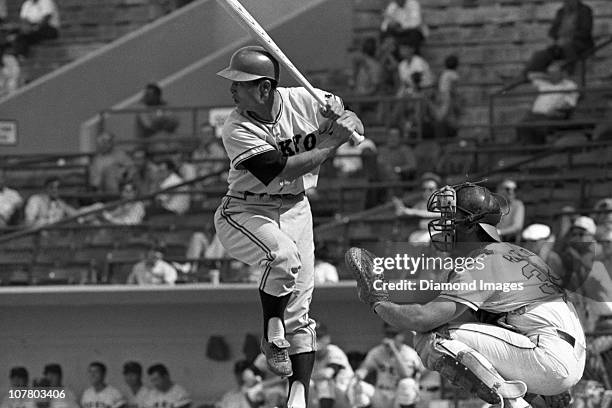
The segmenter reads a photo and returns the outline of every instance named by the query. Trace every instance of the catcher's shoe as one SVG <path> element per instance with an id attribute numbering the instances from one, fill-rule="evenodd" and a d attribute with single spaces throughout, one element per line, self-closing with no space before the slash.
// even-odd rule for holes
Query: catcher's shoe
<path id="1" fill-rule="evenodd" d="M 285 338 L 275 339 L 269 342 L 262 338 L 261 346 L 261 350 L 266 357 L 267 364 L 270 370 L 275 374 L 281 377 L 288 377 L 293 374 L 291 361 L 289 357 L 288 350 L 290 344 Z"/>

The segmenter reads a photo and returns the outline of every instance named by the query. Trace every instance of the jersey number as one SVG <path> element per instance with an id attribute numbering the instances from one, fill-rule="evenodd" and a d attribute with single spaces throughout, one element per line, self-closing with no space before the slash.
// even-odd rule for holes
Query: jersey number
<path id="1" fill-rule="evenodd" d="M 559 292 L 560 279 L 553 274 L 549 266 L 539 257 L 533 257 L 532 253 L 522 248 L 512 249 L 506 254 L 503 257 L 509 261 L 518 263 L 525 260 L 526 264 L 522 268 L 522 274 L 525 278 L 530 279 L 534 278 L 542 282 L 539 286 L 539 289 L 545 294 L 554 294 Z"/>

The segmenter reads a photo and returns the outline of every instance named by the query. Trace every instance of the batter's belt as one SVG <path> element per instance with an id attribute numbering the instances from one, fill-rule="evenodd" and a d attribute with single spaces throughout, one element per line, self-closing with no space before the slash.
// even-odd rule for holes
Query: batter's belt
<path id="1" fill-rule="evenodd" d="M 241 199 L 245 200 L 250 197 L 262 199 L 272 199 L 295 200 L 301 200 L 304 196 L 304 192 L 296 194 L 275 194 L 259 193 L 255 193 L 247 191 L 239 191 L 229 190 L 226 196 L 234 198 Z"/>

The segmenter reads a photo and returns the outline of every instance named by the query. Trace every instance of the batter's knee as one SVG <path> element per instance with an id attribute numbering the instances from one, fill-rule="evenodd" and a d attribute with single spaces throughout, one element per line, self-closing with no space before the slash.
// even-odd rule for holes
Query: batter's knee
<path id="1" fill-rule="evenodd" d="M 290 293 L 294 290 L 298 274 L 301 269 L 301 262 L 299 253 L 296 244 L 292 242 L 279 246 L 266 254 L 266 259 L 262 261 L 261 266 L 263 270 L 260 281 L 260 289 L 265 292 L 275 296 L 283 296 Z"/>

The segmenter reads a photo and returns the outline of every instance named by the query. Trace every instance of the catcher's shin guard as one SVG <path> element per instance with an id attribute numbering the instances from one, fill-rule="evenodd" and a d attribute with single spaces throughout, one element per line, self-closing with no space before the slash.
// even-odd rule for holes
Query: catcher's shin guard
<path id="1" fill-rule="evenodd" d="M 488 403 L 504 405 L 504 401 L 522 400 L 527 390 L 526 384 L 521 381 L 508 381 L 504 379 L 484 356 L 457 340 L 440 339 L 434 344 L 435 349 L 443 354 L 434 363 L 432 368 L 437 371 L 452 383 L 461 387 L 477 396 Z"/>

